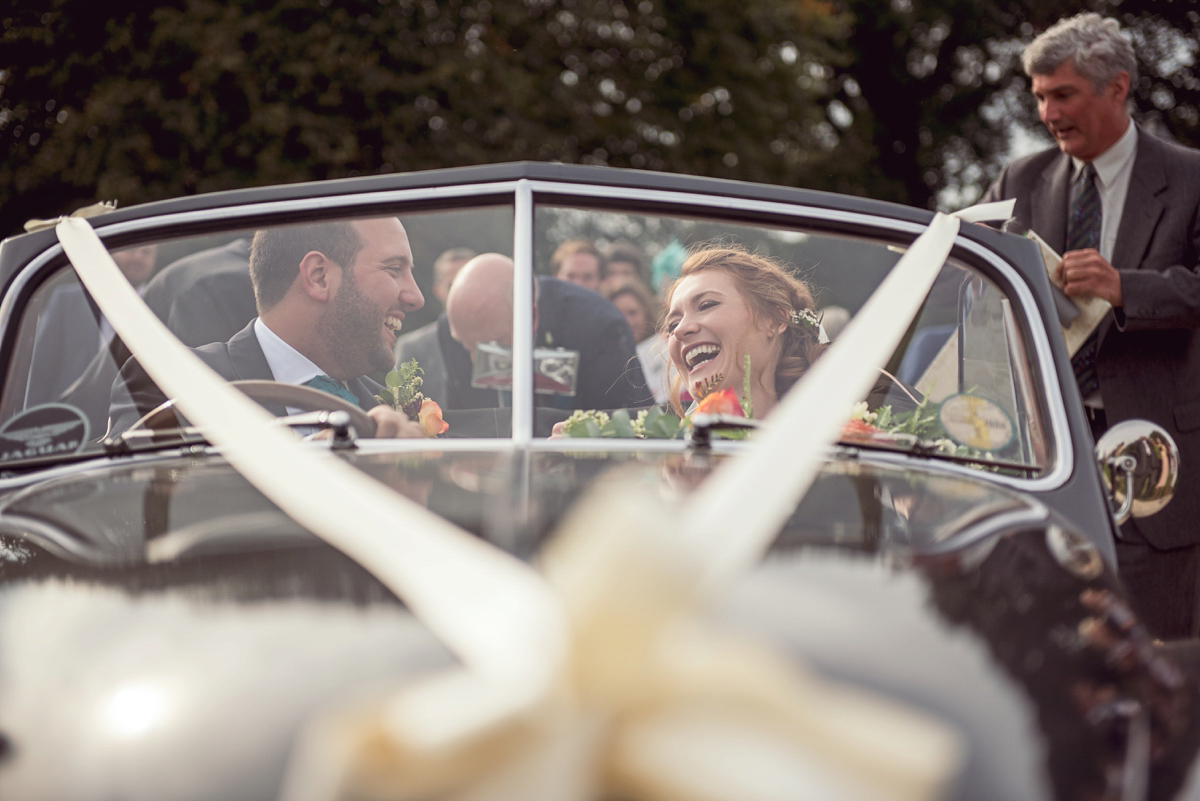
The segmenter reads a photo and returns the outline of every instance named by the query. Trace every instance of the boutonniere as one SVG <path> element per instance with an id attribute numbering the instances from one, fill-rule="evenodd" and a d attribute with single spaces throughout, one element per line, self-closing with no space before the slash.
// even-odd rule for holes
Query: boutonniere
<path id="1" fill-rule="evenodd" d="M 442 411 L 439 405 L 431 399 L 425 397 L 421 391 L 423 370 L 419 365 L 416 359 L 412 359 L 385 376 L 386 395 L 375 395 L 377 400 L 405 414 L 409 419 L 419 423 L 427 437 L 435 437 L 447 431 L 449 427 L 442 417 Z"/>

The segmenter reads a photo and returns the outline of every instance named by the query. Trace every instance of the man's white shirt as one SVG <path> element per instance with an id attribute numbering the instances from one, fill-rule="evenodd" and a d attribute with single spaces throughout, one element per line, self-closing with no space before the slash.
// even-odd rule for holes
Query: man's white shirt
<path id="1" fill-rule="evenodd" d="M 272 331 L 260 317 L 254 320 L 254 332 L 275 380 L 286 384 L 301 385 L 316 377 L 326 375 L 315 364 Z M 293 407 L 287 407 L 288 414 L 296 414 L 305 410 Z"/>
<path id="2" fill-rule="evenodd" d="M 284 383 L 302 385 L 317 376 L 324 375 L 323 371 L 310 360 L 273 332 L 260 317 L 254 320 L 254 332 L 275 380 Z"/>

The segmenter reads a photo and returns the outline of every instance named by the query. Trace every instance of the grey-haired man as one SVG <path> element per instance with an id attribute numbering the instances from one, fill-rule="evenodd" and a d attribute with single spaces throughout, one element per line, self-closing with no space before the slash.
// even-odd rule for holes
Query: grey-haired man
<path id="1" fill-rule="evenodd" d="M 1042 119 L 1058 146 L 1010 163 L 985 196 L 989 200 L 1016 198 L 1015 217 L 1025 222 L 1063 256 L 1060 274 L 1068 296 L 1099 296 L 1113 303 L 1113 312 L 1075 362 L 1077 382 L 1096 436 L 1113 423 L 1132 418 L 1148 419 L 1166 428 L 1179 445 L 1183 461 L 1178 490 L 1172 503 L 1159 514 L 1125 524 L 1117 550 L 1120 573 L 1141 616 L 1152 631 L 1165 638 L 1197 634 L 1197 577 L 1200 571 L 1200 397 L 1200 152 L 1162 141 L 1131 122 L 1128 107 L 1130 88 L 1136 81 L 1136 57 L 1117 22 L 1090 12 L 1059 21 L 1029 44 L 1022 57 Z"/>

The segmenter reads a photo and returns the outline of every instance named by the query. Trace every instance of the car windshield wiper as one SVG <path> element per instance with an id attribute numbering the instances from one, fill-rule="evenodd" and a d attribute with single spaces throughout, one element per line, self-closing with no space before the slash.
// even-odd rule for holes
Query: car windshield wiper
<path id="1" fill-rule="evenodd" d="M 838 441 L 838 447 L 893 452 L 923 458 L 981 467 L 1015 471 L 1028 476 L 1034 476 L 1040 469 L 1035 465 L 992 458 L 981 454 L 964 454 L 946 453 L 939 442 L 925 441 L 912 434 L 878 432 L 859 436 L 844 437 Z"/>
<path id="2" fill-rule="evenodd" d="M 185 447 L 205 446 L 209 444 L 203 433 L 192 427 L 134 431 L 127 436 L 123 434 L 87 444 L 76 452 L 34 456 L 0 462 L 0 478 L 25 472 L 57 467 L 108 457 L 146 453 Z"/>
<path id="3" fill-rule="evenodd" d="M 906 455 L 952 462 L 960 464 L 1015 471 L 1031 476 L 1036 474 L 1038 466 L 992 458 L 982 455 L 948 454 L 939 443 L 920 440 L 916 435 L 899 433 L 874 432 L 839 440 L 838 445 L 842 447 L 904 453 Z M 720 414 L 707 415 L 701 414 L 694 417 L 694 426 L 688 437 L 689 447 L 705 449 L 710 448 L 713 435 L 744 435 L 760 426 L 757 420 Z"/>
<path id="4" fill-rule="evenodd" d="M 8 461 L 0 462 L 0 478 L 8 478 L 18 474 L 51 468 L 60 467 L 77 463 L 103 458 L 107 455 L 106 450 L 92 446 L 72 453 L 41 456 L 34 456 Z"/>
<path id="5" fill-rule="evenodd" d="M 202 431 L 194 426 L 179 426 L 159 429 L 138 429 L 126 431 L 100 441 L 105 454 L 111 456 L 154 451 L 187 445 L 209 444 Z"/>
<path id="6" fill-rule="evenodd" d="M 208 447 L 210 443 L 202 429 L 191 425 L 154 429 L 133 429 L 105 439 L 94 445 L 73 453 L 29 457 L 0 463 L 0 478 L 12 473 L 49 468 L 100 458 L 150 453 L 179 448 Z M 315 411 L 305 412 L 275 419 L 277 423 L 295 428 L 334 429 L 329 446 L 334 449 L 352 448 L 355 438 L 347 415 L 343 421 L 344 412 Z"/>

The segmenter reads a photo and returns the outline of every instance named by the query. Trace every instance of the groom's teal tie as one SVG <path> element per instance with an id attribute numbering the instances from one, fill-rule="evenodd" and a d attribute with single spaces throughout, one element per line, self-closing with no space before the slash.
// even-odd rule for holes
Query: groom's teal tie
<path id="1" fill-rule="evenodd" d="M 357 397 L 342 383 L 323 375 L 319 375 L 304 383 L 304 385 L 342 398 L 356 406 L 361 406 Z"/>

